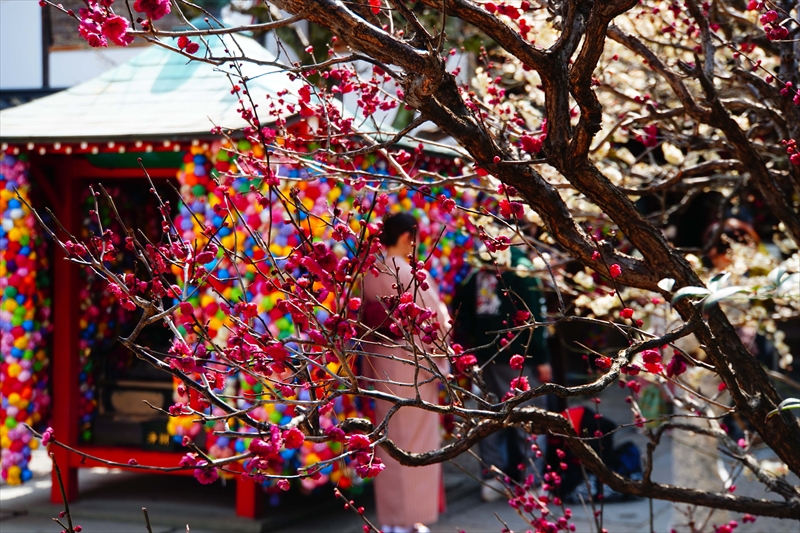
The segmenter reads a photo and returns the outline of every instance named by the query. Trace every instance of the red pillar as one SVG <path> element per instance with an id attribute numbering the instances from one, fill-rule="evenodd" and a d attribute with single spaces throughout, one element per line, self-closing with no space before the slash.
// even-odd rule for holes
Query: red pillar
<path id="1" fill-rule="evenodd" d="M 262 496 L 260 486 L 251 478 L 238 477 L 236 481 L 236 512 L 238 516 L 252 519 L 258 517 L 262 512 Z"/>
<path id="2" fill-rule="evenodd" d="M 54 276 L 52 375 L 52 426 L 56 440 L 73 447 L 78 444 L 79 352 L 79 268 L 65 260 L 65 256 L 60 247 L 55 246 L 53 270 Z M 63 226 L 73 234 L 78 233 L 80 217 L 76 191 L 76 182 L 59 174 L 58 185 L 61 203 L 55 208 L 56 215 Z M 66 498 L 70 502 L 78 497 L 78 483 L 77 468 L 70 467 L 69 452 L 57 446 L 51 446 L 62 475 Z M 60 489 L 54 469 L 52 475 L 51 501 L 58 504 L 62 501 Z M 65 238 L 62 232 L 59 237 Z"/>

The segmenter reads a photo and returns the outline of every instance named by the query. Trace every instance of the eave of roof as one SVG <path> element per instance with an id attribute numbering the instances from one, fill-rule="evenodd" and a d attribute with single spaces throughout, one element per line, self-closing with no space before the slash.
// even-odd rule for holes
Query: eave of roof
<path id="1" fill-rule="evenodd" d="M 219 67 L 199 61 L 188 61 L 185 57 L 158 46 L 152 46 L 141 54 L 93 79 L 61 92 L 0 112 L 0 139 L 5 142 L 44 142 L 130 140 L 166 138 L 172 139 L 195 138 L 208 135 L 214 124 L 231 129 L 244 127 L 246 123 L 237 110 L 239 106 L 238 98 L 230 92 L 232 84 L 227 74 L 228 66 Z M 288 89 L 294 95 L 300 86 L 291 81 L 277 66 L 243 63 L 241 67 L 251 94 L 275 94 L 282 89 Z M 275 62 L 274 56 L 249 36 L 236 36 L 237 46 L 232 44 L 232 37 L 208 39 L 215 56 L 222 56 L 226 48 L 262 62 Z M 264 123 L 272 122 L 275 117 L 261 118 Z"/>

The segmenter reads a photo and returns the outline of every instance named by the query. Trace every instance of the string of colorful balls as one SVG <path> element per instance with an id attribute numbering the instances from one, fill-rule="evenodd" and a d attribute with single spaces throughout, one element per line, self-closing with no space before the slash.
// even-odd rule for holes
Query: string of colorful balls
<path id="1" fill-rule="evenodd" d="M 107 283 L 91 269 L 81 268 L 82 286 L 80 292 L 79 317 L 79 388 L 81 393 L 78 404 L 79 420 L 79 439 L 83 442 L 92 442 L 94 438 L 94 423 L 98 413 L 98 392 L 95 383 L 99 364 L 106 365 L 105 371 L 122 372 L 133 363 L 135 355 L 117 344 L 118 337 L 131 329 L 135 315 L 121 306 L 107 289 Z M 81 191 L 81 214 L 82 218 L 80 240 L 87 241 L 93 236 L 101 234 L 100 224 L 104 230 L 112 229 L 108 237 L 117 251 L 113 268 L 123 272 L 133 272 L 132 256 L 125 253 L 123 238 L 124 234 L 109 204 L 103 201 L 96 203 L 89 187 Z M 117 209 L 125 215 L 125 222 L 149 235 L 156 235 L 153 224 L 157 226 L 158 214 L 152 198 L 133 188 L 115 185 L 104 185 Z M 99 354 L 114 349 L 114 355 L 100 360 Z"/>
<path id="2" fill-rule="evenodd" d="M 42 301 L 41 288 L 49 284 L 46 269 L 31 262 L 45 258 L 34 249 L 42 243 L 32 215 L 9 191 L 28 188 L 25 163 L 4 154 L 0 190 L 3 223 L 0 244 L 6 244 L 0 267 L 0 286 L 3 290 L 0 320 L 5 346 L 10 342 L 15 346 L 2 364 L 3 411 L 3 478 L 18 484 L 31 476 L 26 463 L 35 442 L 16 425 L 26 413 L 26 423 L 35 423 L 42 419 L 48 404 L 46 366 L 48 362 L 42 339 L 48 330 L 49 301 L 37 307 L 45 319 L 37 321 L 30 302 Z M 427 266 L 447 297 L 468 271 L 464 255 L 475 246 L 472 237 L 461 231 L 463 225 L 457 214 L 441 209 L 441 197 L 451 198 L 464 207 L 474 207 L 478 197 L 451 187 L 441 187 L 425 193 L 404 188 L 390 195 L 393 208 L 414 214 L 420 222 L 419 256 L 431 258 Z M 176 221 L 185 238 L 192 240 L 202 236 L 199 221 L 215 226 L 223 222 L 213 208 L 221 202 L 219 186 L 212 178 L 220 173 L 237 174 L 236 158 L 226 145 L 215 144 L 209 152 L 197 146 L 187 153 L 178 176 L 185 202 Z M 92 353 L 115 339 L 118 323 L 123 320 L 106 291 L 96 289 L 99 281 L 84 273 L 86 286 L 81 292 L 80 391 L 80 439 L 90 442 L 97 403 Z M 275 336 L 284 337 L 293 333 L 291 318 L 276 307 L 278 294 L 269 290 L 251 265 L 244 273 L 247 295 L 235 281 L 239 275 L 230 264 L 208 265 L 215 268 L 214 288 L 232 303 L 244 297 L 255 303 Z M 332 204 L 340 203 L 349 211 L 358 195 L 357 188 L 346 180 L 322 176 L 313 179 L 302 168 L 283 164 L 277 173 L 284 179 L 284 195 L 294 185 L 307 212 L 326 217 Z M 283 223 L 286 214 L 273 197 L 272 216 L 254 200 L 249 180 L 240 177 L 229 184 L 229 192 L 243 193 L 235 200 L 250 226 L 264 231 L 271 221 L 274 225 L 270 253 L 284 257 L 299 242 L 291 227 Z M 214 438 L 213 427 L 202 427 L 186 417 L 171 418 L 167 429 L 177 438 L 204 430 L 206 447 L 214 456 L 222 457 L 246 449 L 247 439 Z M 226 314 L 211 287 L 191 293 L 189 300 L 202 320 L 209 320 L 212 337 L 218 342 L 226 341 Z M 301 450 L 288 450 L 284 465 L 289 471 L 332 457 L 335 445 L 306 444 Z M 247 232 L 224 227 L 219 235 L 224 246 L 248 253 L 257 261 L 265 256 Z M 351 416 L 368 416 L 372 407 L 347 397 L 337 400 L 329 424 Z M 411 175 L 421 170 L 443 174 L 456 170 L 449 159 L 422 155 L 410 171 Z M 394 169 L 373 153 L 355 158 L 354 167 L 379 175 L 393 175 Z M 253 412 L 257 418 L 285 424 L 293 415 L 291 406 L 267 404 Z M 316 480 L 307 480 L 305 484 L 323 484 L 330 480 L 343 484 L 357 482 L 351 472 L 341 471 L 337 463 Z M 230 379 L 238 394 L 259 394 L 260 382 L 239 376 Z M 329 239 L 327 224 L 312 224 L 314 238 Z M 238 151 L 263 156 L 260 148 L 240 140 Z M 18 286 L 19 264 L 33 283 Z M 104 228 L 113 224 L 108 213 L 101 212 Z M 86 217 L 91 206 L 91 197 L 84 195 Z M 13 293 L 21 287 L 30 294 Z M 113 195 L 123 204 L 125 195 Z M 18 252 L 28 255 L 28 265 Z M 94 224 L 87 218 L 84 229 Z M 356 230 L 358 217 L 351 221 Z"/>
<path id="3" fill-rule="evenodd" d="M 293 188 L 304 209 L 299 211 L 289 206 L 289 213 L 273 191 L 268 209 L 258 202 L 259 193 L 251 189 L 253 181 L 242 176 L 227 180 L 222 188 L 214 178 L 221 175 L 236 176 L 238 172 L 236 151 L 263 157 L 262 148 L 240 140 L 234 151 L 229 144 L 214 144 L 208 152 L 197 147 L 186 153 L 178 177 L 184 202 L 175 221 L 185 240 L 202 247 L 207 240 L 203 233 L 204 227 L 221 228 L 217 235 L 223 247 L 242 253 L 258 261 L 267 256 L 240 223 L 222 227 L 223 216 L 218 208 L 223 202 L 226 191 L 248 226 L 261 232 L 265 239 L 269 236 L 270 252 L 274 257 L 286 257 L 300 242 L 293 227 L 283 221 L 290 214 L 311 227 L 311 237 L 333 243 L 329 225 L 318 220 L 331 220 L 331 206 L 337 205 L 345 212 L 354 212 L 353 205 L 359 195 L 358 188 L 344 177 L 311 176 L 305 168 L 290 164 L 279 165 L 276 172 L 281 179 L 280 192 L 287 198 Z M 419 257 L 430 257 L 428 268 L 448 297 L 468 271 L 465 255 L 475 247 L 474 239 L 464 231 L 460 213 L 441 209 L 441 194 L 466 207 L 475 207 L 478 196 L 452 187 L 440 187 L 424 193 L 405 188 L 389 193 L 389 204 L 395 210 L 413 213 L 420 222 Z M 281 295 L 267 286 L 252 265 L 233 265 L 220 253 L 204 267 L 215 274 L 208 286 L 183 288 L 198 321 L 209 324 L 209 334 L 215 343 L 225 343 L 231 325 L 217 293 L 231 303 L 243 298 L 257 305 L 258 312 L 274 336 L 284 338 L 294 333 L 291 316 L 281 311 L 276 304 Z M 188 417 L 171 417 L 167 429 L 178 441 L 185 435 L 197 440 L 203 430 L 207 449 L 215 457 L 226 457 L 246 450 L 249 439 L 215 438 L 213 424 L 201 426 Z M 284 473 L 290 473 L 336 455 L 336 444 L 305 444 L 301 449 L 283 451 Z M 331 416 L 321 423 L 330 425 L 351 416 L 370 416 L 372 405 L 346 396 L 336 400 Z M 338 462 L 326 468 L 316 480 L 307 478 L 302 483 L 308 489 L 333 481 L 343 486 L 360 483 L 359 479 Z M 264 404 L 252 411 L 251 416 L 280 425 L 289 422 L 294 414 L 292 405 Z M 422 155 L 410 171 L 412 175 L 421 170 L 442 175 L 459 171 L 450 159 Z M 391 175 L 394 169 L 377 155 L 358 156 L 353 163 L 356 169 L 378 175 Z M 238 397 L 259 397 L 264 391 L 261 383 L 250 375 L 240 375 L 232 386 Z M 237 408 L 249 408 L 251 403 L 239 399 Z M 352 228 L 358 231 L 359 217 L 351 219 Z M 325 311 L 318 310 L 318 319 L 325 320 Z M 249 428 L 236 428 L 245 433 Z M 361 202 L 370 196 L 362 195 Z"/>
<path id="4" fill-rule="evenodd" d="M 210 287 L 186 289 L 185 293 L 196 312 L 197 318 L 209 324 L 209 332 L 215 342 L 224 343 L 227 338 L 227 316 L 215 291 L 232 303 L 243 297 L 258 304 L 260 313 L 264 315 L 274 336 L 285 337 L 293 332 L 291 317 L 279 311 L 276 305 L 277 295 L 267 288 L 252 266 L 241 273 L 248 286 L 246 296 L 237 281 L 239 269 L 223 260 L 216 260 L 206 266 L 215 274 Z M 206 224 L 221 228 L 222 218 L 213 208 L 222 201 L 219 188 L 212 178 L 219 173 L 237 173 L 236 162 L 218 144 L 210 154 L 197 147 L 186 154 L 179 178 L 184 202 L 176 221 L 184 239 L 203 244 L 202 229 Z M 205 448 L 213 457 L 225 457 L 246 451 L 250 440 L 245 437 L 237 439 L 215 436 L 212 431 L 225 429 L 220 423 L 203 426 L 193 422 L 191 417 L 171 417 L 167 429 L 179 441 L 185 436 L 205 440 Z M 274 474 L 292 474 L 301 468 L 331 459 L 339 453 L 338 444 L 316 444 L 308 442 L 296 450 L 284 450 L 281 454 L 283 465 Z M 248 179 L 237 179 L 230 185 L 231 191 L 243 193 L 237 204 L 250 228 L 264 230 L 270 219 L 262 214 L 269 211 L 256 208 L 257 203 L 250 192 Z M 307 490 L 332 482 L 343 488 L 349 488 L 362 482 L 346 464 L 337 461 L 327 466 L 316 479 L 306 478 L 302 483 Z M 224 247 L 246 253 L 258 261 L 265 253 L 256 247 L 254 241 L 242 228 L 223 228 L 218 235 Z M 330 426 L 347 417 L 369 416 L 371 407 L 356 399 L 345 397 L 337 399 L 331 413 L 320 422 L 324 426 Z M 276 424 L 287 424 L 294 415 L 294 406 L 283 404 L 266 404 L 253 409 L 251 417 Z M 233 392 L 240 397 L 258 397 L 264 392 L 262 383 L 249 375 L 240 375 L 228 380 Z M 285 254 L 298 243 L 292 232 L 281 229 L 275 237 L 274 254 Z M 281 228 L 285 213 L 280 209 L 273 209 L 272 221 Z M 253 407 L 251 402 L 239 400 L 236 407 L 243 408 Z M 250 428 L 236 426 L 232 428 L 246 433 Z M 239 150 L 251 150 L 244 142 L 239 145 Z M 255 147 L 255 156 L 261 156 Z"/>
<path id="5" fill-rule="evenodd" d="M 49 410 L 47 337 L 50 331 L 50 278 L 47 263 L 43 235 L 31 210 L 17 198 L 17 194 L 29 202 L 28 162 L 22 156 L 14 157 L 7 153 L 0 153 L 0 349 L 3 358 L 0 364 L 0 388 L 2 400 L 0 407 L 0 445 L 2 449 L 2 477 L 10 486 L 30 480 L 32 475 L 29 465 L 32 450 L 38 448 L 38 442 L 22 424 L 36 426 L 47 420 Z"/>

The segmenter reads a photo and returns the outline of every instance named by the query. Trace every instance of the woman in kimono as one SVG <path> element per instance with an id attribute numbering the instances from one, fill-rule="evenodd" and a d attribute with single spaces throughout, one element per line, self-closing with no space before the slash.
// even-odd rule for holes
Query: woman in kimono
<path id="1" fill-rule="evenodd" d="M 444 494 L 443 489 L 441 464 L 418 467 L 403 467 L 379 447 L 377 454 L 386 467 L 375 479 L 377 517 L 383 533 L 422 533 L 431 531 L 423 524 L 436 522 Z M 446 306 L 440 298 L 434 281 L 427 272 L 422 271 L 425 277 L 418 285 L 427 285 L 426 291 L 414 283 L 415 276 L 408 258 L 414 253 L 417 222 L 411 215 L 400 213 L 386 217 L 380 239 L 384 248 L 383 259 L 378 261 L 379 275 L 366 274 L 364 281 L 364 298 L 365 312 L 381 314 L 387 324 L 392 320 L 385 315 L 385 302 L 376 307 L 382 297 L 398 297 L 398 284 L 402 284 L 401 292 L 415 293 L 415 303 L 422 308 L 429 308 L 435 315 L 430 318 L 442 326 L 437 336 L 441 342 L 450 319 Z M 412 337 L 417 350 L 407 344 L 404 338 L 397 339 L 384 327 L 379 330 L 387 333 L 372 335 L 365 345 L 365 351 L 376 356 L 364 357 L 364 375 L 375 380 L 375 390 L 406 398 L 416 397 L 414 359 L 416 351 L 420 367 L 417 379 L 421 399 L 435 405 L 438 401 L 438 381 L 432 379 L 432 372 L 423 369 L 430 365 L 421 355 L 424 351 L 431 355 L 440 372 L 446 375 L 449 370 L 449 364 L 446 356 L 430 344 L 424 344 L 418 335 Z M 412 407 L 400 408 L 391 418 L 387 428 L 388 437 L 401 449 L 410 452 L 427 452 L 438 448 L 441 442 L 439 414 Z M 374 408 L 377 422 L 382 422 L 393 404 L 378 399 Z"/>

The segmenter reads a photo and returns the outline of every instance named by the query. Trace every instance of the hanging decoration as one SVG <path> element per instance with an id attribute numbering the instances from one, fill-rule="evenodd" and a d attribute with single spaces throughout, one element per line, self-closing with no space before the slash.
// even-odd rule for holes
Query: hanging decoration
<path id="1" fill-rule="evenodd" d="M 118 339 L 133 327 L 139 313 L 125 310 L 107 289 L 107 282 L 91 269 L 81 268 L 82 287 L 80 293 L 79 387 L 81 394 L 79 401 L 79 441 L 91 443 L 94 439 L 94 423 L 100 409 L 96 380 L 101 374 L 107 378 L 124 374 L 133 363 L 136 355 L 118 345 Z M 107 202 L 96 202 L 90 191 L 87 187 L 81 191 L 81 210 L 82 218 L 80 240 L 87 241 L 110 229 L 109 242 L 117 252 L 113 264 L 124 273 L 133 272 L 134 266 L 131 255 L 126 253 L 123 238 L 125 234 Z M 143 194 L 142 188 L 113 184 L 105 187 L 119 212 L 123 214 L 126 225 L 136 228 L 149 236 L 158 235 L 159 231 L 157 210 L 148 194 Z"/>
<path id="2" fill-rule="evenodd" d="M 0 313 L 0 352 L 4 355 L 0 367 L 0 388 L 2 400 L 0 407 L 0 447 L 2 451 L 2 477 L 9 485 L 19 484 L 31 478 L 29 463 L 32 452 L 39 444 L 22 424 L 37 426 L 48 418 L 50 399 L 48 388 L 48 355 L 46 349 L 46 340 L 51 328 L 50 271 L 46 259 L 44 239 L 33 213 L 17 196 L 29 201 L 28 162 L 25 156 L 15 157 L 7 153 L 0 153 Z"/>
<path id="3" fill-rule="evenodd" d="M 207 241 L 205 227 L 218 229 L 217 237 L 222 245 L 218 255 L 204 267 L 213 274 L 204 288 L 186 287 L 184 292 L 196 319 L 209 325 L 209 334 L 215 343 L 225 344 L 230 326 L 226 304 L 244 300 L 256 304 L 259 315 L 274 337 L 285 338 L 295 333 L 291 317 L 279 309 L 280 293 L 268 287 L 256 269 L 270 269 L 266 250 L 261 249 L 243 224 L 260 233 L 269 243 L 271 256 L 278 259 L 278 266 L 300 242 L 294 226 L 283 222 L 289 214 L 307 228 L 311 239 L 333 242 L 329 225 L 335 205 L 347 213 L 355 213 L 354 204 L 359 201 L 363 207 L 385 189 L 389 202 L 374 205 L 373 222 L 384 214 L 384 205 L 393 206 L 388 210 L 410 212 L 420 221 L 418 255 L 429 258 L 427 267 L 447 298 L 469 269 L 464 258 L 475 245 L 473 238 L 464 231 L 464 221 L 458 211 L 441 207 L 447 198 L 472 208 L 478 200 L 477 195 L 450 186 L 418 191 L 402 188 L 394 190 L 382 186 L 381 177 L 394 174 L 394 170 L 381 157 L 372 154 L 356 157 L 349 168 L 376 176 L 371 183 L 375 194 L 353 183 L 343 172 L 339 177 L 332 173 L 312 175 L 306 167 L 286 162 L 274 165 L 281 184 L 276 190 L 259 192 L 260 184 L 249 178 L 238 167 L 237 153 L 251 153 L 257 158 L 263 157 L 263 148 L 239 140 L 237 146 L 216 143 L 208 151 L 196 146 L 187 152 L 178 175 L 183 201 L 175 221 L 184 239 L 200 249 Z M 250 440 L 214 436 L 213 430 L 223 430 L 222 423 L 202 425 L 193 422 L 191 415 L 170 418 L 168 430 L 178 442 L 185 436 L 197 441 L 201 431 L 209 453 L 217 458 L 245 452 Z M 318 444 L 307 442 L 300 449 L 283 451 L 283 473 L 290 473 L 336 456 L 338 443 Z M 301 482 L 307 490 L 333 481 L 343 488 L 362 482 L 343 462 L 334 462 L 321 471 L 316 479 L 306 478 Z M 333 425 L 347 417 L 370 417 L 372 406 L 359 398 L 343 396 L 337 399 L 322 426 Z M 244 410 L 254 406 L 244 398 L 262 398 L 263 385 L 251 375 L 229 377 L 226 393 L 238 397 L 237 407 Z M 410 172 L 448 175 L 459 171 L 451 159 L 426 156 L 419 152 Z M 266 403 L 249 412 L 255 419 L 286 425 L 294 415 L 292 405 Z M 224 226 L 224 202 L 231 202 L 237 211 L 237 223 Z M 251 264 L 232 264 L 224 255 L 223 248 L 251 258 Z M 349 221 L 357 232 L 361 214 Z M 268 205 L 257 200 L 262 192 L 270 199 Z M 328 316 L 320 308 L 316 313 L 322 322 Z M 180 326 L 181 332 L 190 340 L 192 335 Z M 230 427 L 246 433 L 250 428 Z M 343 255 L 348 251 L 342 247 L 337 251 Z"/>
<path id="4" fill-rule="evenodd" d="M 217 235 L 224 247 L 252 258 L 252 264 L 233 265 L 220 254 L 205 266 L 214 273 L 205 287 L 187 287 L 185 292 L 198 320 L 208 324 L 213 341 L 225 344 L 229 327 L 226 303 L 244 300 L 255 303 L 265 326 L 279 339 L 294 334 L 291 316 L 281 312 L 277 305 L 280 295 L 266 285 L 255 269 L 271 267 L 266 255 L 285 258 L 299 242 L 293 227 L 283 222 L 289 214 L 309 228 L 310 239 L 332 241 L 329 224 L 334 206 L 356 215 L 349 221 L 355 231 L 373 201 L 372 222 L 390 211 L 410 212 L 420 221 L 418 251 L 447 300 L 469 269 L 465 258 L 479 243 L 466 228 L 466 217 L 451 204 L 473 209 L 494 199 L 452 186 L 393 187 L 380 176 L 395 176 L 397 171 L 378 154 L 358 155 L 340 172 L 310 172 L 307 167 L 286 160 L 273 165 L 282 185 L 268 193 L 269 208 L 255 200 L 259 191 L 238 167 L 237 152 L 263 157 L 263 148 L 239 140 L 235 148 L 229 144 L 190 142 L 178 175 L 183 201 L 174 220 L 184 239 L 202 246 L 206 241 L 204 226 L 221 228 Z M 48 330 L 49 300 L 43 300 L 49 281 L 37 247 L 42 245 L 31 213 L 14 197 L 14 189 L 26 190 L 25 163 L 7 153 L 3 156 L 0 180 L 0 208 L 2 212 L 0 284 L 3 294 L 0 317 L 4 355 L 12 348 L 2 365 L 3 475 L 10 483 L 20 483 L 31 476 L 26 463 L 35 442 L 17 426 L 18 422 L 36 423 L 45 416 L 48 404 L 46 367 L 48 362 L 42 339 Z M 96 354 L 112 345 L 134 316 L 117 304 L 97 275 L 83 269 L 84 286 L 80 294 L 80 358 L 79 439 L 91 443 L 98 404 Z M 170 417 L 167 428 L 177 445 L 186 436 L 201 443 L 213 457 L 224 457 L 245 451 L 250 439 L 214 436 L 215 424 L 197 425 L 191 417 Z M 306 442 L 300 449 L 284 451 L 282 473 L 288 474 L 338 455 L 337 443 L 323 444 Z M 411 176 L 447 176 L 463 172 L 452 159 L 428 155 L 418 148 L 404 169 Z M 309 490 L 332 481 L 344 489 L 363 483 L 348 467 L 346 461 L 336 461 L 301 484 Z M 26 147 L 30 151 L 53 153 L 116 153 L 154 149 L 140 143 L 63 146 L 58 145 Z M 334 425 L 347 417 L 370 417 L 372 406 L 358 397 L 338 396 L 322 426 Z M 252 407 L 245 398 L 258 398 L 263 392 L 261 383 L 247 375 L 229 375 L 225 393 L 238 397 L 237 407 Z M 266 403 L 252 411 L 252 417 L 277 424 L 286 424 L 294 415 L 292 405 Z M 93 197 L 86 190 L 83 197 L 82 240 L 100 233 Z M 121 213 L 139 212 L 148 199 L 134 199 L 112 186 L 109 191 Z M 239 223 L 225 228 L 218 206 L 230 200 L 243 217 Z M 110 212 L 100 204 L 99 223 L 122 236 Z M 260 248 L 241 222 L 269 237 L 269 251 Z M 370 174 L 367 184 L 349 179 L 345 170 Z M 175 151 L 179 144 L 166 142 L 153 144 L 160 151 Z M 388 194 L 389 202 L 374 202 L 379 194 Z M 142 218 L 157 223 L 160 217 L 153 213 Z M 22 271 L 28 282 L 17 286 Z M 115 249 L 124 250 L 124 243 L 114 242 Z M 116 264 L 120 266 L 125 254 L 119 253 Z M 291 203 L 297 200 L 303 206 L 299 210 Z M 246 433 L 250 428 L 229 427 Z M 320 308 L 318 319 L 328 318 Z M 124 356 L 114 364 L 125 365 Z M 18 146 L 7 151 L 20 153 Z M 363 209 L 353 209 L 357 201 Z M 336 252 L 347 254 L 343 246 Z"/>

